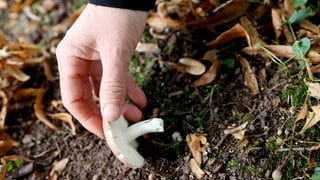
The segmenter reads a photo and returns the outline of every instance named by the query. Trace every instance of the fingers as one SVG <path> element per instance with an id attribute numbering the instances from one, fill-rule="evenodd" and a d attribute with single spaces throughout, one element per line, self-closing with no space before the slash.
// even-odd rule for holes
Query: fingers
<path id="1" fill-rule="evenodd" d="M 60 87 L 62 100 L 66 108 L 86 129 L 102 138 L 104 137 L 102 127 L 102 118 L 99 109 L 95 103 L 92 98 L 92 88 L 89 81 L 90 71 L 92 64 L 96 64 L 91 61 L 87 61 L 67 54 L 71 54 L 65 51 L 69 47 L 73 47 L 68 43 L 62 42 L 57 49 L 57 56 L 59 68 L 60 76 Z M 96 74 L 90 74 L 94 76 L 98 74 Z"/>

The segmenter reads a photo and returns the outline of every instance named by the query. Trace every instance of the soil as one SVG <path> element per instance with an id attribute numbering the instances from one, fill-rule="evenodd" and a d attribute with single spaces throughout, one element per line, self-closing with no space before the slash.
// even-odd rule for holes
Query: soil
<path id="1" fill-rule="evenodd" d="M 146 59 L 153 59 L 153 66 L 147 70 L 148 76 L 144 77 L 141 86 L 144 90 L 148 98 L 148 106 L 144 111 L 144 117 L 159 117 L 164 119 L 165 125 L 165 132 L 161 134 L 152 134 L 139 138 L 139 146 L 138 150 L 146 159 L 146 165 L 140 169 L 133 169 L 123 166 L 113 155 L 105 141 L 89 133 L 74 119 L 77 135 L 73 136 L 68 125 L 57 120 L 52 120 L 54 124 L 59 125 L 59 130 L 53 131 L 36 118 L 33 112 L 33 100 L 13 102 L 7 117 L 8 133 L 14 139 L 19 142 L 19 146 L 12 149 L 7 155 L 18 155 L 30 158 L 31 162 L 25 162 L 19 168 L 15 168 L 6 175 L 6 179 L 48 179 L 55 163 L 65 158 L 69 158 L 67 165 L 58 175 L 59 179 L 149 179 L 197 179 L 191 171 L 189 163 L 192 155 L 185 140 L 186 135 L 191 133 L 202 134 L 207 138 L 207 142 L 204 146 L 202 169 L 205 173 L 203 179 L 272 179 L 272 172 L 279 167 L 284 175 L 284 179 L 291 177 L 301 177 L 306 178 L 305 174 L 311 173 L 309 169 L 294 165 L 294 163 L 307 163 L 301 154 L 308 156 L 308 151 L 284 151 L 291 146 L 277 147 L 274 142 L 280 130 L 285 131 L 286 123 L 294 121 L 295 113 L 290 112 L 291 104 L 282 93 L 292 88 L 294 81 L 282 68 L 258 56 L 248 57 L 249 62 L 256 73 L 265 72 L 265 77 L 258 78 L 260 93 L 254 96 L 244 83 L 241 65 L 237 61 L 233 69 L 223 66 L 214 82 L 202 87 L 191 87 L 192 82 L 198 77 L 177 72 L 165 63 L 168 61 L 175 62 L 182 56 L 201 57 L 206 50 L 201 41 L 202 37 L 212 35 L 208 32 L 200 30 L 184 30 L 168 32 L 174 41 L 175 49 L 168 54 L 168 41 L 158 41 L 162 52 L 151 54 L 139 53 L 138 58 L 141 66 L 145 66 Z M 33 78 L 20 87 L 37 87 L 44 86 L 51 90 L 46 92 L 44 105 L 46 112 L 55 112 L 49 104 L 53 100 L 60 100 L 58 77 L 54 54 L 52 54 L 52 67 L 56 80 L 46 83 L 43 67 L 36 66 L 26 67 L 25 72 Z M 24 34 L 28 41 L 34 43 L 42 42 L 49 53 L 57 38 L 47 30 L 48 24 L 41 23 L 31 32 Z M 249 142 L 246 146 L 241 147 L 240 142 L 231 135 L 225 135 L 224 130 L 241 125 L 247 121 L 245 134 Z M 61 9 L 53 10 L 49 16 L 51 23 L 55 24 L 70 16 L 71 2 L 60 3 Z M 225 57 L 232 57 L 243 45 L 243 39 L 229 44 L 218 52 Z M 20 30 L 12 31 L 4 29 L 6 34 L 13 42 L 24 31 Z M 5 11 L 0 12 L 1 27 L 9 20 Z M 183 140 L 179 141 L 174 140 L 171 135 L 176 132 L 180 133 Z M 21 13 L 20 22 L 24 19 Z M 290 67 L 294 69 L 294 62 Z"/>

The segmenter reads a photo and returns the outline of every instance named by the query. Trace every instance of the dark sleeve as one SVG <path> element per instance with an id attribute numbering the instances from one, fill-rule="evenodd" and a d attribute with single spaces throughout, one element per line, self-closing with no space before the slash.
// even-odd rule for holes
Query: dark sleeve
<path id="1" fill-rule="evenodd" d="M 97 5 L 105 6 L 109 7 L 122 8 L 127 9 L 138 10 L 147 11 L 155 7 L 155 1 L 157 0 L 89 0 L 89 3 Z"/>

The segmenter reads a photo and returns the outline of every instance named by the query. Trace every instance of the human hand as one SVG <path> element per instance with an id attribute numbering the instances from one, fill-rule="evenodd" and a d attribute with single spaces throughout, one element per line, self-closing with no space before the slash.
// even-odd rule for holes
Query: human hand
<path id="1" fill-rule="evenodd" d="M 88 4 L 73 26 L 69 29 L 66 35 L 58 46 L 56 51 L 60 76 L 60 84 L 62 100 L 64 105 L 73 116 L 88 130 L 102 138 L 105 137 L 103 131 L 103 126 L 108 129 L 108 122 L 115 121 L 122 113 L 128 119 L 138 122 L 142 117 L 142 113 L 140 109 L 146 107 L 146 97 L 142 89 L 138 87 L 128 72 L 128 68 L 132 54 L 143 32 L 147 13 L 143 11 L 139 11 L 99 6 Z M 99 96 L 100 102 L 100 106 L 93 101 L 93 92 Z M 125 102 L 126 95 L 134 102 L 136 106 Z M 118 151 L 114 145 L 109 143 L 110 147 L 116 155 Z"/>

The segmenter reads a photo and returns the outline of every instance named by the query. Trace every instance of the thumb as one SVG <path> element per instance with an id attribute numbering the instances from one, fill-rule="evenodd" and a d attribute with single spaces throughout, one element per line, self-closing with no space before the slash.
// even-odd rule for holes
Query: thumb
<path id="1" fill-rule="evenodd" d="M 101 55 L 101 58 L 103 70 L 101 82 L 100 87 L 100 103 L 103 120 L 114 121 L 118 119 L 123 112 L 123 108 L 125 103 L 128 74 L 129 58 L 131 57 L 123 57 L 124 54 L 117 56 L 110 55 L 108 56 Z M 102 54 L 109 54 L 107 51 L 101 51 L 107 53 Z"/>

